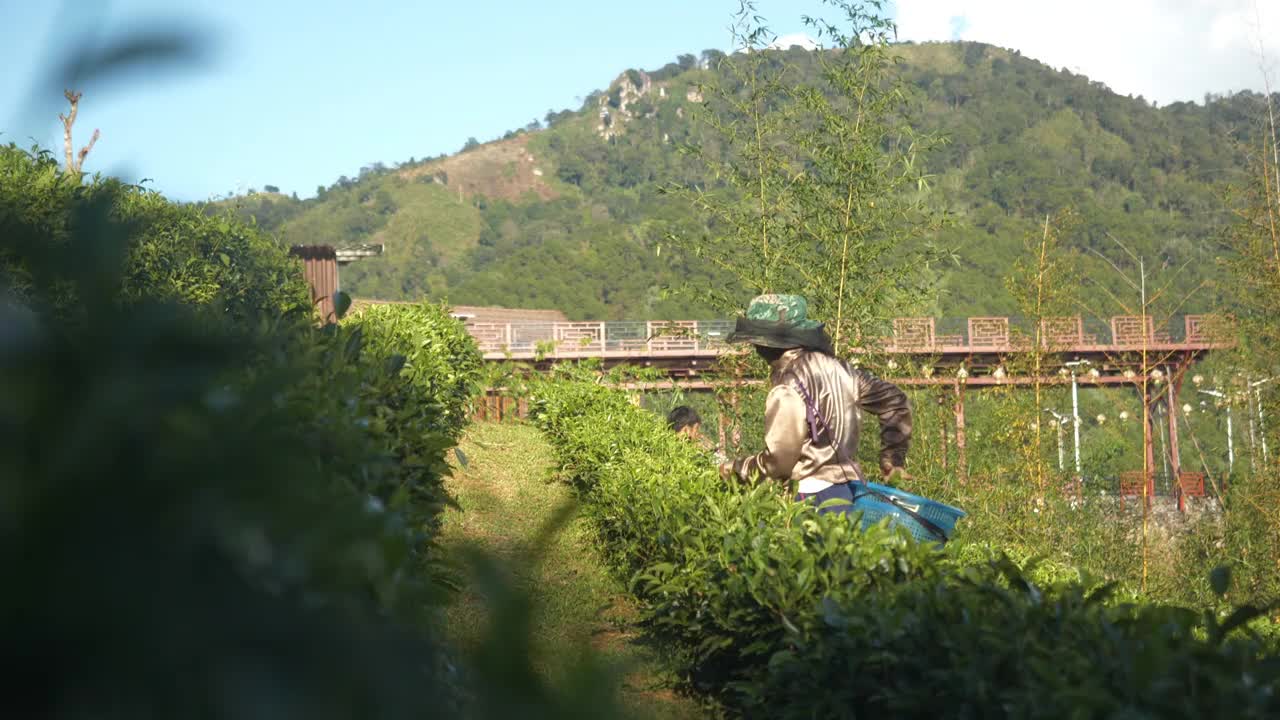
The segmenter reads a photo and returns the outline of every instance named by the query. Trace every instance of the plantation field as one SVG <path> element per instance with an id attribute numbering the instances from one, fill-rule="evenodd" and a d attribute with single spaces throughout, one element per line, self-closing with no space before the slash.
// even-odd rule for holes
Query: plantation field
<path id="1" fill-rule="evenodd" d="M 835 1 L 854 28 L 837 50 L 718 54 L 715 69 L 690 55 L 653 76 L 627 71 L 628 88 L 658 87 L 657 99 L 615 84 L 546 130 L 389 171 L 381 165 L 302 201 L 272 191 L 238 206 L 178 204 L 143 185 L 83 172 L 71 135 L 80 93 L 66 90 L 65 168 L 52 151 L 0 145 L 0 549 L 7 580 L 0 604 L 6 718 L 268 718 L 282 720 L 831 718 L 1280 719 L 1280 410 L 1280 132 L 1272 121 L 1249 175 L 1220 202 L 1190 178 L 1236 167 L 1247 152 L 1213 142 L 1208 120 L 1243 119 L 1255 96 L 1156 113 L 1140 98 L 1122 102 L 1067 71 L 1051 80 L 1028 60 L 983 46 L 926 47 L 901 71 L 877 4 Z M 665 413 L 689 401 L 729 457 L 762 449 L 766 390 L 739 381 L 771 376 L 763 357 L 728 354 L 696 374 L 717 392 L 686 398 L 687 385 L 639 398 L 639 383 L 666 377 L 661 367 L 489 363 L 452 305 L 423 297 L 558 309 L 575 318 L 688 317 L 695 311 L 738 314 L 749 294 L 800 293 L 809 306 L 778 321 L 819 320 L 851 363 L 893 382 L 932 377 L 937 385 L 908 388 L 912 425 L 867 419 L 858 458 L 873 469 L 881 442 L 912 435 L 902 488 L 967 510 L 945 547 L 919 543 L 902 530 L 794 502 L 793 478 L 722 478 L 713 451 L 670 429 Z M 920 355 L 906 363 L 852 349 L 902 319 L 944 308 L 1014 313 L 1036 336 L 1002 340 L 957 368 Z M 1080 315 L 1121 318 L 1150 337 L 1091 376 L 1109 389 L 1076 392 L 1084 365 L 1067 361 L 1049 329 Z M 1148 346 L 1188 302 L 1232 319 L 1221 330 L 1234 346 L 1197 365 Z M 341 247 L 349 238 L 385 244 L 386 255 L 343 270 L 342 291 L 319 282 L 280 241 Z M 66 68 L 105 67 L 185 44 L 164 36 L 104 43 Z M 481 399 L 497 391 L 520 399 L 524 419 L 477 422 Z M 1141 504 L 1125 477 L 1161 476 L 1175 492 Z M 1072 407 L 1074 463 L 1067 464 L 1064 419 Z M 350 288 L 404 302 L 354 303 Z M 978 382 L 1001 347 L 995 383 Z M 919 132 L 908 121 L 917 109 L 934 124 Z M 1016 104 L 986 91 L 1016 87 Z"/>
<path id="2" fill-rule="evenodd" d="M 1274 640 L 1258 606 L 1177 606 L 1098 578 L 1083 578 L 1069 568 L 1003 553 L 1006 538 L 989 543 L 955 540 L 940 554 L 878 525 L 860 530 L 840 515 L 818 515 L 787 499 L 769 482 L 741 488 L 720 480 L 705 452 L 671 434 L 660 416 L 632 405 L 624 393 L 603 386 L 588 374 L 541 384 L 530 395 L 532 417 L 555 449 L 556 463 L 579 491 L 612 570 L 628 582 L 650 630 L 670 646 L 696 689 L 715 698 L 735 716 L 793 718 L 851 716 L 1058 717 L 1062 707 L 1072 707 L 1072 717 L 1098 717 L 1137 712 L 1149 717 L 1216 717 L 1230 708 L 1232 717 L 1272 717 L 1276 711 Z M 1229 570 L 1202 571 L 1218 597 L 1233 586 Z"/>
<path id="3" fill-rule="evenodd" d="M 623 675 L 614 679 L 624 711 L 628 717 L 678 720 L 709 717 L 694 701 L 671 690 L 674 680 L 655 650 L 642 641 L 637 627 L 638 613 L 625 588 L 607 574 L 592 531 L 585 518 L 574 515 L 560 526 L 557 518 L 576 509 L 572 489 L 553 476 L 554 464 L 550 449 L 538 431 L 530 425 L 511 423 L 474 423 L 459 444 L 468 464 L 454 461 L 454 474 L 445 485 L 459 505 L 445 512 L 441 543 L 445 556 L 460 556 L 465 545 L 477 545 L 500 559 L 514 572 L 514 585 L 533 594 L 536 601 L 532 615 L 533 665 L 552 684 L 562 685 L 576 663 L 590 653 Z M 462 590 L 447 610 L 448 633 L 462 650 L 475 650 L 491 614 L 474 582 Z M 553 531 L 541 547 L 539 541 L 549 529 Z"/>

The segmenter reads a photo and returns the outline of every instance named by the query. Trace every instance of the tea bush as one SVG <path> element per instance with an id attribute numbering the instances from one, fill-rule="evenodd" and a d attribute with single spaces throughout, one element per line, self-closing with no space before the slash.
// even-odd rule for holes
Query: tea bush
<path id="1" fill-rule="evenodd" d="M 370 408 L 353 332 L 314 330 L 305 314 L 258 308 L 241 319 L 163 297 L 120 303 L 133 228 L 114 212 L 127 190 L 109 187 L 79 196 L 71 212 L 94 223 L 70 222 L 67 237 L 52 242 L 46 229 L 0 201 L 0 242 L 26 275 L 20 299 L 6 305 L 0 349 L 0 536 L 10 581 L 0 605 L 5 647 L 9 704 L 22 716 L 157 715 L 179 717 L 205 713 L 246 716 L 274 706 L 285 717 L 409 717 L 458 702 L 449 659 L 430 632 L 430 609 L 440 590 L 415 569 L 417 540 L 401 513 L 377 510 L 367 491 L 399 473 L 376 434 L 359 425 L 360 410 Z"/>
<path id="2" fill-rule="evenodd" d="M 479 391 L 482 359 L 477 346 L 460 322 L 450 316 L 446 306 L 423 303 L 419 305 L 382 306 L 366 310 L 343 322 L 341 335 L 361 345 L 359 368 L 359 421 L 380 443 L 397 470 L 394 483 L 377 488 L 377 496 L 396 510 L 412 509 L 416 527 L 433 538 L 447 499 L 443 482 L 449 471 L 447 457 L 464 429 L 473 397 Z"/>
<path id="3" fill-rule="evenodd" d="M 205 306 L 217 313 L 243 318 L 265 309 L 282 310 L 311 305 L 299 262 L 270 239 L 226 215 L 208 217 L 194 207 L 171 203 L 158 193 L 109 178 L 95 177 L 86 182 L 61 172 L 56 158 L 46 151 L 24 151 L 13 145 L 0 146 L 0 201 L 7 216 L 0 222 L 21 223 L 22 227 L 39 232 L 47 246 L 67 247 L 75 235 L 113 233 L 124 251 L 118 257 L 106 257 L 106 243 L 74 245 L 88 266 L 110 262 L 117 266 L 103 270 L 119 272 L 113 300 L 119 302 L 168 299 L 186 304 Z M 9 252 L 0 253 L 0 272 L 9 277 L 10 292 L 21 294 L 28 283 L 28 270 Z M 75 301 L 67 295 L 71 279 L 62 277 L 59 292 L 47 300 L 65 308 Z"/>
<path id="4" fill-rule="evenodd" d="M 447 452 L 459 435 L 480 361 L 470 337 L 440 306 L 400 308 L 316 329 L 305 297 L 270 279 L 282 255 L 264 251 L 254 230 L 237 224 L 222 238 L 219 227 L 170 226 L 166 247 L 147 245 L 157 224 L 137 223 L 129 211 L 138 191 L 112 180 L 81 186 L 51 172 L 29 187 L 0 182 L 0 552 L 8 578 L 0 603 L 4 704 L 18 717 L 231 717 L 326 718 L 511 717 L 610 717 L 608 684 L 590 666 L 568 685 L 581 693 L 554 691 L 533 671 L 525 646 L 531 605 L 490 578 L 485 595 L 502 610 L 483 646 L 492 650 L 467 667 L 439 641 L 439 607 L 447 592 L 427 564 Z M 222 260 L 218 253 L 243 239 L 244 256 Z M 154 247 L 158 265 L 139 261 L 140 248 Z M 498 702 L 478 692 L 497 685 L 507 691 Z M 185 275 L 174 269 L 206 267 L 212 274 Z M 182 217 L 181 211 L 160 207 L 160 217 Z M 496 573 L 479 558 L 480 574 Z"/>
<path id="5" fill-rule="evenodd" d="M 468 405 L 480 388 L 482 359 L 478 347 L 461 322 L 451 317 L 447 306 L 423 303 L 416 305 L 387 305 L 373 306 L 348 317 L 344 323 L 358 325 L 365 341 L 376 357 L 387 359 L 391 366 L 400 365 L 399 377 L 403 378 L 436 414 L 432 418 L 433 424 L 455 442 L 464 428 L 468 417 Z"/>
<path id="6" fill-rule="evenodd" d="M 721 696 L 742 715 L 774 717 L 1090 717 L 1115 715 L 1197 717 L 1226 712 L 1235 717 L 1266 717 L 1280 711 L 1280 668 L 1263 639 L 1246 626 L 1260 611 L 1246 607 L 1227 617 L 1110 597 L 1115 588 L 1058 565 L 1019 564 L 988 546 L 959 544 L 941 553 L 877 525 L 862 533 L 841 516 L 819 515 L 764 485 L 745 489 L 723 485 L 706 455 L 668 431 L 660 417 L 631 405 L 623 394 L 582 378 L 545 384 L 533 393 L 533 416 L 552 443 L 563 470 L 578 486 L 616 568 L 630 579 L 654 630 L 675 642 L 694 684 Z"/>

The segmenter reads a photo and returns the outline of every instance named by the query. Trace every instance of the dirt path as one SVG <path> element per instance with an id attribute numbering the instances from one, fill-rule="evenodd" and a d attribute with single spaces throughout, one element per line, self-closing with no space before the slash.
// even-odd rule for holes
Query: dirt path
<path id="1" fill-rule="evenodd" d="M 620 584 L 608 576 L 586 520 L 572 516 L 547 538 L 541 557 L 529 556 L 538 539 L 573 500 L 571 489 L 551 478 L 552 460 L 549 448 L 534 427 L 517 423 L 475 423 L 459 446 L 467 460 L 466 467 L 457 462 L 448 486 L 462 510 L 450 508 L 445 514 L 442 541 L 446 557 L 472 542 L 506 560 L 517 587 L 531 591 L 538 604 L 533 619 L 534 655 L 538 672 L 558 684 L 572 662 L 586 653 L 629 668 L 617 691 L 628 713 L 638 718 L 703 718 L 709 716 L 693 699 L 671 692 L 671 679 L 659 656 L 641 643 L 634 625 L 636 612 Z M 476 588 L 466 587 L 448 610 L 450 632 L 463 647 L 474 645 L 489 618 Z"/>

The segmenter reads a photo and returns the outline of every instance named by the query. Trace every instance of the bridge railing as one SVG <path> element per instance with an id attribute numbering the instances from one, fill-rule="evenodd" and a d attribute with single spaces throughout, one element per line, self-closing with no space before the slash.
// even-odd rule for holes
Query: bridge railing
<path id="1" fill-rule="evenodd" d="M 543 352 L 550 357 L 610 354 L 713 354 L 723 351 L 727 346 L 724 340 L 735 324 L 730 320 L 699 320 L 695 321 L 631 321 L 563 322 L 475 323 L 467 326 L 483 353 L 510 353 L 514 354 Z"/>
<path id="2" fill-rule="evenodd" d="M 1162 321 L 1136 316 L 1114 316 L 1105 320 L 1068 316 L 1043 319 L 1039 324 L 1017 316 L 992 316 L 961 318 L 914 317 L 893 319 L 891 334 L 875 343 L 889 352 L 916 353 L 990 353 L 1028 350 L 1038 339 L 1043 349 L 1053 351 L 1134 350 L 1146 345 L 1154 348 L 1177 346 L 1207 346 L 1215 342 L 1215 319 L 1208 315 L 1181 315 Z M 549 357 L 578 357 L 620 355 L 714 355 L 727 349 L 725 339 L 734 326 L 733 320 L 473 323 L 467 327 L 485 354 L 527 355 L 541 353 Z"/>

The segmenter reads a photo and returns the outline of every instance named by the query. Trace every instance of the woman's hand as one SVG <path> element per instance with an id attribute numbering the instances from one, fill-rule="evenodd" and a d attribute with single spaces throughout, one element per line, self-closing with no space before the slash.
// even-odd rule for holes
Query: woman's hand
<path id="1" fill-rule="evenodd" d="M 731 481 L 735 476 L 733 469 L 733 465 L 732 461 L 721 462 L 718 468 L 721 479 L 727 481 Z"/>

